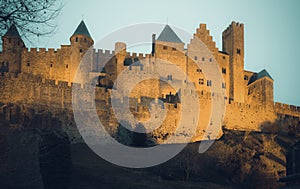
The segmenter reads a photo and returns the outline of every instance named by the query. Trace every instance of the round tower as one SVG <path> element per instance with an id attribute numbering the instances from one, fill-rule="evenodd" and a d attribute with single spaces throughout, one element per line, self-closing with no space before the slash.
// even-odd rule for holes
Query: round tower
<path id="1" fill-rule="evenodd" d="M 81 22 L 73 34 L 70 38 L 71 45 L 74 50 L 76 49 L 78 53 L 83 53 L 87 51 L 94 43 L 94 42 L 84 22 L 85 21 L 81 21 Z"/>
<path id="2" fill-rule="evenodd" d="M 8 67 L 9 72 L 16 73 L 20 73 L 21 71 L 21 63 L 22 53 L 25 48 L 26 48 L 24 43 L 15 25 L 13 23 L 6 33 L 2 38 L 2 46 L 3 56 L 6 63 Z"/>
<path id="3" fill-rule="evenodd" d="M 116 64 L 117 68 L 117 75 L 118 75 L 123 71 L 124 67 L 124 61 L 126 57 L 126 44 L 122 42 L 116 42 L 115 45 L 115 55 L 117 66 Z"/>
<path id="4" fill-rule="evenodd" d="M 85 54 L 88 52 L 89 48 L 93 46 L 94 42 L 83 20 L 81 22 L 73 34 L 70 38 L 71 46 L 71 61 L 70 65 L 66 65 L 66 68 L 69 72 L 69 82 L 73 82 L 75 74 L 80 63 Z M 86 67 L 85 70 L 88 72 L 90 68 L 87 68 L 87 64 L 82 67 Z"/>
<path id="5" fill-rule="evenodd" d="M 115 67 L 116 73 L 115 78 L 112 79 L 115 80 L 122 71 L 123 71 L 125 67 L 124 68 L 124 63 L 126 56 L 126 44 L 122 42 L 116 42 L 115 45 L 115 53 L 116 65 L 116 69 Z M 115 82 L 117 81 L 113 81 Z"/>

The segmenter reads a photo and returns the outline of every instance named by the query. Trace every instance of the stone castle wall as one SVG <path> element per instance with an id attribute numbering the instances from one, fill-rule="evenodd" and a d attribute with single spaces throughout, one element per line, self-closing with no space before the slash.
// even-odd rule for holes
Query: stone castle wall
<path id="1" fill-rule="evenodd" d="M 29 74 L 38 75 L 45 79 L 49 79 L 61 81 L 73 82 L 74 78 L 73 79 L 74 73 L 78 67 L 72 68 L 73 65 L 72 60 L 72 52 L 71 45 L 61 45 L 61 49 L 57 49 L 49 48 L 50 49 L 42 48 L 31 48 L 29 49 L 25 48 L 22 53 L 21 60 L 21 73 L 25 73 Z M 92 57 L 91 65 L 88 66 L 89 69 L 88 72 L 100 72 L 104 66 L 106 64 L 112 60 L 115 54 L 115 51 L 106 50 L 100 49 L 91 49 Z M 135 58 L 144 59 L 150 56 L 149 55 L 140 53 L 131 53 L 127 52 L 126 56 L 134 59 Z M 4 62 L 4 65 L 0 65 L 0 69 L 6 69 L 6 62 Z M 115 67 L 114 66 L 111 70 L 112 73 L 114 71 Z M 6 54 L 1 53 L 0 58 Z M 11 59 L 10 57 L 6 59 Z"/>
<path id="2" fill-rule="evenodd" d="M 278 114 L 287 115 L 296 117 L 300 117 L 300 107 L 292 105 L 276 102 L 275 105 L 275 112 Z"/>
<path id="3" fill-rule="evenodd" d="M 257 105 L 253 105 L 242 103 L 236 102 L 232 102 L 226 105 L 226 112 L 224 122 L 225 127 L 229 128 L 228 129 L 252 131 L 261 131 L 261 126 L 266 123 L 273 123 L 277 120 L 277 116 L 276 113 L 273 108 L 268 108 L 261 106 Z"/>
<path id="4" fill-rule="evenodd" d="M 119 74 L 127 69 L 126 84 L 132 84 L 144 75 L 151 75 L 156 65 L 164 75 L 160 78 L 165 80 L 152 79 L 144 80 L 134 87 L 129 96 L 132 114 L 139 120 L 144 121 L 150 118 L 149 109 L 149 102 L 158 98 L 164 99 L 168 114 L 161 128 L 156 131 L 157 141 L 161 141 L 173 133 L 175 128 L 180 121 L 181 103 L 168 102 L 168 96 L 175 95 L 179 91 L 171 86 L 179 86 L 186 78 L 177 78 L 171 71 L 176 64 L 183 72 L 185 72 L 194 84 L 198 95 L 198 99 L 200 106 L 200 118 L 193 141 L 216 138 L 220 136 L 213 136 L 205 130 L 211 125 L 212 98 L 219 96 L 210 92 L 212 78 L 206 78 L 200 67 L 194 63 L 211 63 L 214 56 L 217 62 L 223 78 L 221 87 L 226 90 L 226 110 L 222 124 L 229 129 L 260 131 L 263 124 L 276 122 L 284 115 L 300 117 L 300 107 L 273 102 L 273 79 L 262 78 L 248 85 L 249 78 L 255 73 L 244 70 L 244 25 L 233 22 L 223 33 L 223 52 L 219 52 L 211 35 L 205 24 L 201 24 L 188 45 L 188 49 L 184 49 L 184 43 L 165 42 L 156 40 L 155 53 L 151 55 L 145 54 L 130 53 L 126 51 L 126 43 L 116 42 L 115 51 L 91 49 L 87 50 L 93 43 L 92 39 L 87 44 L 84 36 L 79 36 L 79 41 L 73 35 L 70 45 L 61 45 L 61 49 L 30 48 L 22 47 L 23 51 L 20 55 L 20 60 L 16 61 L 12 52 L 0 52 L 0 73 L 0 87 L 2 91 L 0 95 L 0 102 L 5 103 L 27 104 L 48 107 L 52 109 L 72 109 L 72 86 L 80 86 L 79 88 L 84 89 L 88 87 L 73 82 L 76 69 L 86 71 L 88 79 L 99 78 L 100 86 L 95 88 L 95 101 L 98 114 L 112 134 L 117 131 L 119 124 L 113 114 L 110 102 L 111 94 L 111 89 L 114 83 L 120 88 L 129 91 L 128 86 L 119 85 L 115 80 Z M 92 98 L 93 94 L 84 94 L 88 96 L 75 96 L 82 99 L 82 106 L 90 107 L 86 100 Z M 86 52 L 87 64 L 82 68 L 79 64 Z M 9 110 L 5 117 L 10 120 L 12 115 L 16 114 L 16 110 Z M 126 60 L 133 63 L 138 61 L 140 65 L 127 65 Z M 21 65 L 20 69 L 10 64 L 14 62 Z M 99 73 L 105 64 L 105 73 Z M 196 38 L 200 39 L 204 44 L 197 42 Z M 210 52 L 201 52 L 207 48 Z M 197 56 L 200 50 L 201 58 Z M 14 68 L 8 71 L 8 67 Z M 181 135 L 187 135 L 183 131 Z M 192 121 L 194 118 L 189 117 Z"/>
<path id="5" fill-rule="evenodd" d="M 20 104 L 31 104 L 33 109 L 36 103 L 37 107 L 43 106 L 48 107 L 49 111 L 60 109 L 65 109 L 72 110 L 72 86 L 77 85 L 81 85 L 74 83 L 68 84 L 68 82 L 58 81 L 46 79 L 28 74 L 19 74 L 16 78 L 16 74 L 7 74 L 2 75 L 0 81 L 0 86 L 3 91 L 0 95 L 1 102 L 5 104 L 11 103 Z M 287 115 L 300 118 L 300 107 L 279 103 L 275 103 L 274 108 L 266 108 L 262 106 L 258 106 L 235 102 L 226 103 L 226 111 L 223 124 L 228 129 L 255 131 L 260 131 L 263 124 L 268 123 L 272 123 L 279 120 L 281 115 Z M 111 92 L 110 89 L 96 87 L 95 96 L 95 101 L 98 114 L 101 120 L 108 126 L 112 133 L 117 131 L 118 123 L 112 112 L 109 101 Z M 211 105 L 212 93 L 203 91 L 198 93 L 200 108 L 200 119 L 195 136 L 193 137 L 193 141 L 197 141 L 210 138 L 210 133 L 206 133 L 206 129 L 210 123 Z M 161 142 L 174 132 L 176 127 L 180 120 L 180 113 L 181 109 L 180 104 L 170 104 L 166 103 L 165 107 L 167 110 L 167 116 L 162 125 L 159 129 L 155 131 L 155 135 L 157 142 Z M 148 110 L 151 99 L 143 97 L 140 100 L 132 97 L 131 106 L 133 110 L 133 115 L 139 120 L 144 121 L 148 119 L 150 115 Z M 1 111 L 5 116 L 7 120 L 13 120 L 15 116 L 20 110 L 5 108 L 8 106 L 2 106 Z M 186 135 L 182 132 L 182 136 Z M 73 131 L 69 133 L 75 133 Z"/>

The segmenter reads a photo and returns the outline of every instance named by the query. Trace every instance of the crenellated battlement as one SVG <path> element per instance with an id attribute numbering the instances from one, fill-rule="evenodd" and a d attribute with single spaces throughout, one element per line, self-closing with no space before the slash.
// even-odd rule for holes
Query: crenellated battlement
<path id="1" fill-rule="evenodd" d="M 88 59 L 90 65 L 85 69 L 80 63 L 88 46 L 83 48 L 77 43 L 82 41 L 72 38 L 71 45 L 61 45 L 59 49 L 49 48 L 25 48 L 19 57 L 9 52 L 3 56 L 2 65 L 11 65 L 12 61 L 21 63 L 10 70 L 1 72 L 0 81 L 1 90 L 0 97 L 4 104 L 12 103 L 39 106 L 43 106 L 49 109 L 72 109 L 72 98 L 77 99 L 80 108 L 85 108 L 90 111 L 94 102 L 98 113 L 102 112 L 102 117 L 113 127 L 119 124 L 114 118 L 111 101 L 112 93 L 115 88 L 111 89 L 115 80 L 123 70 L 126 75 L 127 84 L 138 78 L 152 76 L 158 64 L 164 75 L 160 77 L 161 83 L 158 79 L 148 79 L 142 82 L 130 92 L 133 98 L 119 96 L 120 99 L 114 99 L 117 104 L 118 108 L 122 108 L 128 98 L 131 112 L 141 120 L 147 120 L 151 111 L 161 108 L 165 109 L 168 114 L 165 123 L 167 134 L 172 133 L 172 127 L 178 123 L 180 109 L 191 112 L 195 109 L 184 108 L 185 103 L 194 105 L 195 102 L 199 102 L 202 119 L 198 124 L 199 131 L 204 131 L 211 122 L 212 101 L 217 99 L 226 104 L 226 112 L 221 116 L 225 126 L 232 129 L 260 131 L 263 123 L 271 123 L 286 115 L 300 118 L 300 107 L 281 103 L 273 103 L 273 82 L 265 83 L 266 93 L 271 95 L 265 97 L 258 86 L 254 95 L 247 94 L 248 81 L 254 73 L 245 73 L 244 66 L 244 23 L 232 22 L 222 34 L 223 47 L 221 55 L 206 24 L 200 24 L 189 44 L 187 45 L 188 49 L 184 49 L 183 44 L 170 42 L 174 48 L 168 48 L 169 42 L 153 38 L 153 54 L 146 54 L 126 51 L 126 44 L 122 42 L 115 43 L 115 50 L 91 49 Z M 212 55 L 217 60 L 224 80 L 221 87 L 226 88 L 226 95 L 210 91 L 211 82 L 205 82 L 202 70 L 197 68 L 193 63 L 189 64 L 189 60 L 193 58 L 199 62 L 212 62 Z M 83 69 L 89 73 L 81 75 L 81 80 L 90 79 L 104 87 L 96 87 L 86 83 L 72 83 L 77 68 Z M 171 71 L 173 64 L 185 70 L 193 83 L 187 82 L 183 78 L 177 79 Z M 188 58 L 185 52 L 190 53 L 201 52 L 202 59 L 196 56 Z M 160 63 L 159 59 L 166 59 L 172 63 Z M 6 107 L 0 107 L 0 112 L 7 112 Z M 126 87 L 127 85 L 118 84 L 117 87 Z M 151 58 L 151 62 L 144 61 L 147 58 Z M 140 59 L 140 64 L 132 64 Z M 72 89 L 76 89 L 77 94 L 72 93 Z M 94 90 L 94 94 L 85 92 Z M 209 53 L 203 52 L 202 46 Z M 100 72 L 104 66 L 105 72 Z M 261 99 L 268 99 L 267 103 Z M 0 52 L 1 59 L 4 53 Z M 199 38 L 203 43 L 199 42 Z"/>
<path id="2" fill-rule="evenodd" d="M 58 53 L 56 52 L 60 49 L 52 48 L 47 48 L 49 49 L 45 48 L 26 48 L 24 51 L 28 53 L 33 53 L 31 54 L 38 53 Z"/>
<path id="3" fill-rule="evenodd" d="M 38 84 L 41 86 L 55 87 L 66 88 L 70 88 L 76 85 L 82 88 L 82 86 L 80 83 L 76 83 L 72 82 L 71 83 L 64 81 L 49 79 L 42 78 L 42 77 L 38 75 L 34 75 L 26 73 L 22 73 L 17 75 L 13 73 L 6 72 L 1 75 L 0 74 L 0 78 L 4 81 L 10 81 L 14 83 L 21 82 L 25 84 L 26 82 L 31 83 L 29 82 Z"/>
<path id="4" fill-rule="evenodd" d="M 292 115 L 290 116 L 300 117 L 300 107 L 292 105 L 276 102 L 275 105 L 275 111 L 277 114 Z"/>
<path id="5" fill-rule="evenodd" d="M 223 36 L 229 35 L 232 31 L 232 30 L 241 28 L 244 29 L 244 24 L 242 23 L 237 22 L 233 21 L 222 33 Z"/>
<path id="6" fill-rule="evenodd" d="M 48 49 L 44 48 L 27 48 L 23 50 L 22 62 L 23 66 L 27 66 L 26 65 L 29 59 L 30 60 L 34 60 L 38 58 L 38 57 L 46 59 L 50 59 L 50 57 L 56 57 L 60 53 L 61 49 L 57 49 L 51 48 Z M 63 51 L 68 50 L 69 50 L 68 48 L 64 48 Z"/>
<path id="7" fill-rule="evenodd" d="M 98 55 L 103 56 L 114 56 L 115 55 L 115 51 L 110 50 L 98 49 L 97 48 L 96 53 L 98 53 Z"/>
<path id="8" fill-rule="evenodd" d="M 149 58 L 150 55 L 148 54 L 139 53 L 131 52 L 126 52 L 126 56 L 130 58 L 137 58 L 142 59 Z"/>

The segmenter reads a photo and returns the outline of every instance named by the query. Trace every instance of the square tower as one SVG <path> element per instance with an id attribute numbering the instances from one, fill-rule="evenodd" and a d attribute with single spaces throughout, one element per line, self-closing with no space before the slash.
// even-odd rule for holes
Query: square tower
<path id="1" fill-rule="evenodd" d="M 223 51 L 229 54 L 230 59 L 229 62 L 229 96 L 230 100 L 233 100 L 239 102 L 244 102 L 245 87 L 244 84 L 244 25 L 239 23 L 233 22 L 232 22 L 228 28 L 222 33 L 222 37 Z"/>

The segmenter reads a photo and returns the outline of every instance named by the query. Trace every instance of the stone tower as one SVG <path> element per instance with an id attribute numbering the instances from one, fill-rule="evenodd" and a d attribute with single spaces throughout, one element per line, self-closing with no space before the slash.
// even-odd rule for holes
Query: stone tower
<path id="1" fill-rule="evenodd" d="M 21 71 L 21 63 L 22 53 L 25 48 L 26 48 L 24 43 L 17 29 L 13 23 L 6 33 L 2 38 L 3 43 L 2 45 L 2 49 L 4 57 L 3 59 L 6 64 L 8 64 L 9 70 L 9 72 L 14 73 L 20 73 Z"/>
<path id="2" fill-rule="evenodd" d="M 182 41 L 172 29 L 169 25 L 166 25 L 155 42 L 155 52 L 154 54 L 156 59 L 156 63 L 158 63 L 160 59 L 161 60 L 174 64 L 186 72 L 186 57 L 184 53 L 184 45 L 185 45 Z"/>
<path id="3" fill-rule="evenodd" d="M 256 104 L 260 106 L 269 107 L 273 108 L 274 102 L 274 97 L 273 84 L 274 80 L 273 79 L 268 72 L 264 69 L 263 70 L 257 73 L 253 74 L 248 83 L 247 90 L 248 98 L 248 102 L 246 103 Z"/>
<path id="4" fill-rule="evenodd" d="M 116 42 L 115 45 L 115 50 L 116 66 L 116 78 L 124 69 L 124 61 L 126 57 L 126 44 L 122 42 Z"/>
<path id="5" fill-rule="evenodd" d="M 70 70 L 69 74 L 70 73 L 69 81 L 73 82 L 75 74 L 79 64 L 82 59 L 91 46 L 93 46 L 94 42 L 83 20 L 81 22 L 77 28 L 74 33 L 70 38 L 71 46 L 71 65 L 66 65 L 66 69 L 68 69 Z"/>
<path id="6" fill-rule="evenodd" d="M 244 102 L 245 87 L 244 86 L 244 25 L 239 23 L 233 22 L 232 22 L 230 26 L 222 33 L 222 37 L 223 51 L 229 54 L 230 59 L 229 62 L 229 76 L 230 74 L 229 83 L 229 96 L 230 100 L 233 100 L 239 102 Z"/>

